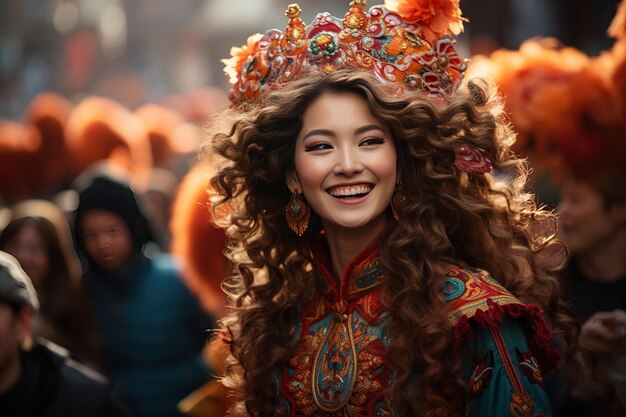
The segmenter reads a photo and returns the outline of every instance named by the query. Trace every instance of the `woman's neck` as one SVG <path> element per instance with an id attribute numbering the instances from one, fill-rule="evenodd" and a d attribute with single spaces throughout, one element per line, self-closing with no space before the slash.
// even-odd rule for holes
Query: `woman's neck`
<path id="1" fill-rule="evenodd" d="M 334 225 L 323 225 L 331 256 L 333 271 L 336 277 L 342 281 L 344 271 L 347 265 L 375 239 L 383 230 L 386 224 L 386 219 L 382 215 L 380 219 L 363 227 L 357 228 L 345 228 Z"/>
<path id="2" fill-rule="evenodd" d="M 579 269 L 583 276 L 592 281 L 597 282 L 611 283 L 617 281 L 626 274 L 626 228 L 623 228 L 620 232 L 616 233 L 613 238 L 604 242 L 588 251 L 576 255 L 575 259 Z"/>

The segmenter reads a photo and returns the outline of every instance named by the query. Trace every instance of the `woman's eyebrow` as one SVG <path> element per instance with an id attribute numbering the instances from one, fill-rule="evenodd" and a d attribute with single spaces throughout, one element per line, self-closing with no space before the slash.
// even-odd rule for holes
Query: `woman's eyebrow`
<path id="1" fill-rule="evenodd" d="M 309 137 L 318 135 L 323 136 L 335 136 L 335 132 L 329 129 L 315 129 L 310 131 L 304 136 L 302 140 L 306 140 Z M 355 129 L 354 136 L 357 136 L 371 130 L 378 130 L 385 133 L 385 130 L 380 126 L 376 124 L 368 124 Z"/>
<path id="2" fill-rule="evenodd" d="M 315 135 L 326 136 L 335 136 L 335 134 L 332 130 L 326 129 L 315 129 L 310 131 L 304 136 L 302 140 L 304 140 L 311 136 L 317 136 Z"/>
<path id="3" fill-rule="evenodd" d="M 367 124 L 369 125 L 365 125 L 358 128 L 354 131 L 354 136 L 356 136 L 371 130 L 378 130 L 384 133 L 386 133 L 384 129 L 379 125 L 375 124 Z"/>

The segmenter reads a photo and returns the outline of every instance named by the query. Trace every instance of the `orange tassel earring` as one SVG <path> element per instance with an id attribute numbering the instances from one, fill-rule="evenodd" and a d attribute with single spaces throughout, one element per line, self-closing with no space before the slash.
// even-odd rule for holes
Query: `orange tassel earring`
<path id="1" fill-rule="evenodd" d="M 298 236 L 302 236 L 308 228 L 310 217 L 310 208 L 304 200 L 302 196 L 294 191 L 291 196 L 290 200 L 286 206 L 285 213 L 288 225 L 293 232 Z"/>

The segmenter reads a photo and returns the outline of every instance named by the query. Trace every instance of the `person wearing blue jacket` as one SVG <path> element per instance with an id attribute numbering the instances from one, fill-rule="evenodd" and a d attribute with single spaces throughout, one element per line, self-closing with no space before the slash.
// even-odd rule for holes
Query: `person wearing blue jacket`
<path id="1" fill-rule="evenodd" d="M 134 193 L 128 185 L 116 179 L 98 176 L 79 195 L 79 203 L 75 213 L 75 242 L 86 263 L 84 284 L 92 304 L 103 343 L 104 365 L 111 379 L 126 397 L 138 417 L 172 417 L 181 415 L 177 410 L 177 404 L 188 394 L 208 381 L 211 377 L 202 355 L 209 329 L 215 326 L 212 319 L 202 311 L 197 301 L 182 281 L 179 268 L 171 256 L 163 254 L 151 259 L 142 253 L 149 236 L 146 220 L 141 212 Z"/>

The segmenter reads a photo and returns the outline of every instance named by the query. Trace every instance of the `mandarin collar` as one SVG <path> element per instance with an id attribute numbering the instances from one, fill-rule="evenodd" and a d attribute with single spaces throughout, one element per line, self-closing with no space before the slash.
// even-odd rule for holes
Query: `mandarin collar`
<path id="1" fill-rule="evenodd" d="M 377 238 L 345 266 L 340 282 L 334 275 L 329 247 L 325 234 L 321 233 L 313 242 L 311 249 L 316 279 L 319 288 L 324 295 L 335 300 L 345 299 L 350 300 L 358 298 L 379 286 L 385 281 L 382 264 L 379 257 L 378 246 L 380 237 Z"/>

